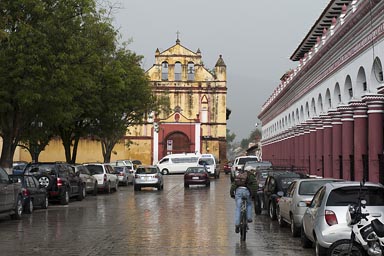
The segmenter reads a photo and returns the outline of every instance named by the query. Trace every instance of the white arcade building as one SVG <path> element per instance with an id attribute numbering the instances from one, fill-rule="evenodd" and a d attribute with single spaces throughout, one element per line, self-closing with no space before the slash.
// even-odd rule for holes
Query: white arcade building
<path id="1" fill-rule="evenodd" d="M 353 180 L 366 180 L 384 183 L 384 171 L 383 138 L 384 88 L 382 63 L 384 59 L 384 1 L 374 0 L 331 0 L 316 22 L 291 56 L 291 61 L 298 61 L 297 67 L 284 75 L 281 82 L 263 106 L 258 116 L 262 123 L 263 138 L 262 142 L 263 160 L 270 160 L 272 164 L 305 168 L 309 174 Z"/>

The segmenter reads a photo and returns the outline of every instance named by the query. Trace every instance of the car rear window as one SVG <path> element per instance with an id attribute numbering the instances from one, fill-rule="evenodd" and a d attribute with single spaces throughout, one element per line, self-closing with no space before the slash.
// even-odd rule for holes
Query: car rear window
<path id="1" fill-rule="evenodd" d="M 98 174 L 102 174 L 104 173 L 103 168 L 101 165 L 88 165 L 86 166 L 92 175 Z"/>
<path id="2" fill-rule="evenodd" d="M 300 195 L 314 195 L 321 186 L 327 183 L 332 182 L 334 181 L 330 180 L 324 180 L 318 179 L 320 180 L 303 181 L 300 183 L 299 192 Z"/>
<path id="3" fill-rule="evenodd" d="M 238 164 L 244 165 L 242 164 L 244 164 L 248 161 L 258 161 L 258 158 L 256 157 L 252 158 L 254 157 L 247 157 L 245 158 L 240 158 L 238 162 Z"/>
<path id="4" fill-rule="evenodd" d="M 124 171 L 124 167 L 122 166 L 118 166 L 114 167 L 114 169 L 115 171 L 120 173 Z"/>
<path id="5" fill-rule="evenodd" d="M 141 167 L 136 170 L 136 174 L 153 174 L 157 173 L 157 169 L 155 168 L 147 168 Z"/>
<path id="6" fill-rule="evenodd" d="M 327 206 L 347 206 L 350 204 L 354 204 L 358 203 L 359 193 L 360 189 L 357 185 L 353 187 L 344 187 L 333 190 L 330 194 L 327 201 Z M 361 198 L 366 200 L 368 206 L 384 206 L 384 188 L 378 187 L 366 187 L 368 186 L 362 188 L 360 196 Z"/>
<path id="7" fill-rule="evenodd" d="M 205 169 L 203 168 L 189 168 L 185 171 L 188 173 L 204 173 L 205 171 Z"/>
<path id="8" fill-rule="evenodd" d="M 35 175 L 38 174 L 42 174 L 55 175 L 56 173 L 54 166 L 54 164 L 39 164 L 37 165 L 30 165 L 26 166 L 25 171 L 26 174 L 31 174 Z"/>

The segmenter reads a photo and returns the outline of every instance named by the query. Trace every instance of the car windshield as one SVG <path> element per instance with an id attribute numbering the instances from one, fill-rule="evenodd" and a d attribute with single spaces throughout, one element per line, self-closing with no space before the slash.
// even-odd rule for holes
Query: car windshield
<path id="1" fill-rule="evenodd" d="M 136 170 L 136 174 L 155 174 L 157 173 L 157 169 L 152 167 L 141 167 Z"/>
<path id="2" fill-rule="evenodd" d="M 205 171 L 205 169 L 203 168 L 199 168 L 193 167 L 195 168 L 189 168 L 185 171 L 188 173 L 204 173 Z"/>
<path id="3" fill-rule="evenodd" d="M 114 167 L 114 169 L 115 171 L 120 173 L 123 172 L 124 172 L 124 167 L 122 166 L 118 166 Z"/>
<path id="4" fill-rule="evenodd" d="M 348 187 L 342 187 L 331 191 L 326 204 L 328 206 L 347 206 L 350 204 L 357 204 L 359 199 L 359 194 L 361 199 L 366 199 L 366 206 L 384 206 L 384 188 L 380 187 L 368 187 L 366 186 L 362 188 L 361 193 L 359 193 L 361 187 L 357 186 L 350 186 Z"/>
<path id="5" fill-rule="evenodd" d="M 326 180 L 318 179 L 320 180 L 303 181 L 300 183 L 299 192 L 297 192 L 301 195 L 314 195 L 321 186 L 325 184 L 334 181 L 332 180 Z"/>
<path id="6" fill-rule="evenodd" d="M 205 165 L 203 164 L 210 165 L 214 165 L 214 160 L 211 158 L 200 158 L 199 161 L 199 165 Z"/>
<path id="7" fill-rule="evenodd" d="M 247 157 L 245 158 L 240 158 L 238 162 L 238 164 L 244 165 L 242 164 L 244 164 L 248 161 L 258 161 L 258 158 L 256 157 Z"/>
<path id="8" fill-rule="evenodd" d="M 25 171 L 26 174 L 31 174 L 35 175 L 38 174 L 42 174 L 55 175 L 56 174 L 54 166 L 54 164 L 34 164 L 26 166 Z"/>
<path id="9" fill-rule="evenodd" d="M 98 174 L 102 174 L 104 173 L 103 168 L 101 165 L 88 165 L 86 166 L 92 175 Z"/>

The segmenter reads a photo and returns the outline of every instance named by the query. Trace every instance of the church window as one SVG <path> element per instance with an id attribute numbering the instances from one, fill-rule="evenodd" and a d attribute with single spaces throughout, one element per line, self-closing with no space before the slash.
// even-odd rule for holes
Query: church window
<path id="1" fill-rule="evenodd" d="M 195 71 L 194 64 L 193 62 L 189 62 L 187 67 L 188 81 L 193 81 L 195 78 Z"/>
<path id="2" fill-rule="evenodd" d="M 208 100 L 205 94 L 201 99 L 201 122 L 203 123 L 207 123 L 208 121 Z"/>
<path id="3" fill-rule="evenodd" d="M 162 65 L 162 75 L 161 73 L 162 77 L 163 82 L 164 80 L 168 80 L 168 64 L 167 62 L 163 62 Z"/>
<path id="4" fill-rule="evenodd" d="M 181 81 L 182 75 L 182 66 L 180 62 L 176 62 L 175 64 L 174 73 L 175 81 Z"/>

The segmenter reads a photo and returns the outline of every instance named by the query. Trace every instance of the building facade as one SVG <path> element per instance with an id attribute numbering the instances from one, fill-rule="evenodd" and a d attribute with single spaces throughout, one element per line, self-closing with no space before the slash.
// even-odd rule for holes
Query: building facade
<path id="1" fill-rule="evenodd" d="M 181 45 L 179 38 L 175 45 L 162 52 L 155 50 L 155 62 L 151 68 L 146 71 L 155 94 L 159 96 L 168 97 L 171 111 L 167 113 L 163 112 L 151 116 L 141 125 L 130 127 L 125 135 L 112 151 L 111 161 L 122 159 L 139 159 L 144 164 L 154 164 L 166 154 L 196 152 L 213 154 L 217 159 L 222 161 L 226 159 L 226 101 L 227 92 L 226 66 L 221 55 L 212 71 L 204 67 L 200 50 L 194 52 Z M 77 163 L 103 161 L 101 145 L 97 140 L 83 139 L 79 143 L 77 155 Z M 65 161 L 65 154 L 61 140 L 52 140 L 39 157 L 39 161 Z M 14 160 L 32 161 L 29 152 L 18 147 L 15 153 Z"/>
<path id="2" fill-rule="evenodd" d="M 154 93 L 159 97 L 165 97 L 169 99 L 171 112 L 154 113 L 142 127 L 142 135 L 150 135 L 151 145 L 151 162 L 155 163 L 167 154 L 194 152 L 213 154 L 218 159 L 223 161 L 226 157 L 226 96 L 227 92 L 226 71 L 226 66 L 221 55 L 219 57 L 214 68 L 210 70 L 204 66 L 200 49 L 194 52 L 181 45 L 178 38 L 176 44 L 161 52 L 157 49 L 155 53 L 155 64 L 146 72 L 149 77 Z M 135 140 L 134 136 L 128 139 Z"/>
<path id="3" fill-rule="evenodd" d="M 384 87 L 382 62 L 384 58 L 384 2 L 377 0 L 331 0 L 316 22 L 298 47 L 291 56 L 291 60 L 299 62 L 296 68 L 288 72 L 282 77 L 281 82 L 263 106 L 258 118 L 262 121 L 263 138 L 262 142 L 263 160 L 270 160 L 273 164 L 304 168 L 311 174 L 353 180 L 365 180 L 384 183 L 383 139 Z"/>

